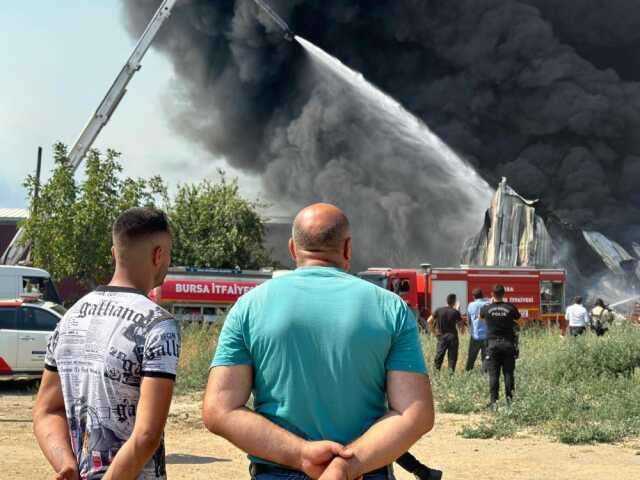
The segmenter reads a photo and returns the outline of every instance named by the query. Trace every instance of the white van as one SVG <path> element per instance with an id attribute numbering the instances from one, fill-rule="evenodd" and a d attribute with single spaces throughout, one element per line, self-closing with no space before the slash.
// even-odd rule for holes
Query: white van
<path id="1" fill-rule="evenodd" d="M 39 295 L 42 300 L 61 304 L 59 296 L 48 272 L 44 270 L 36 268 L 19 266 L 10 266 L 0 265 L 0 299 L 12 299 L 19 298 L 25 295 Z"/>

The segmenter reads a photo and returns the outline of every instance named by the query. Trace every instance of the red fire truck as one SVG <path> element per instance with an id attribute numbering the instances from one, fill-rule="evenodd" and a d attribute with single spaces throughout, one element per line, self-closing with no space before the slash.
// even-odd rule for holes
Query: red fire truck
<path id="1" fill-rule="evenodd" d="M 362 278 L 399 294 L 423 321 L 436 309 L 446 305 L 446 298 L 449 293 L 457 294 L 461 314 L 466 315 L 468 303 L 473 300 L 472 291 L 479 287 L 488 298 L 494 284 L 503 284 L 506 290 L 505 300 L 514 304 L 520 311 L 524 321 L 557 322 L 561 324 L 564 320 L 565 286 L 566 275 L 564 269 L 544 269 L 520 267 L 505 268 L 501 267 L 474 267 L 462 266 L 458 268 L 433 268 L 426 263 L 418 269 L 371 268 L 358 274 Z"/>
<path id="2" fill-rule="evenodd" d="M 267 271 L 218 270 L 177 267 L 171 268 L 163 284 L 152 291 L 148 297 L 175 315 L 178 320 L 215 322 L 223 318 L 228 309 L 245 293 L 272 277 L 272 272 Z"/>

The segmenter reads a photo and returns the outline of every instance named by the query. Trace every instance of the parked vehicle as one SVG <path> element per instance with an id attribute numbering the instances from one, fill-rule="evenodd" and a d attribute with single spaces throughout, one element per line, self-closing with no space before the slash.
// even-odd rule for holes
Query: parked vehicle
<path id="1" fill-rule="evenodd" d="M 24 295 L 40 295 L 42 300 L 57 303 L 61 303 L 59 295 L 54 285 L 48 272 L 44 270 L 30 267 L 18 266 L 0 265 L 0 299 L 5 298 L 19 298 Z"/>
<path id="2" fill-rule="evenodd" d="M 530 321 L 539 321 L 544 323 L 557 322 L 561 325 L 564 320 L 565 287 L 566 275 L 564 270 L 560 269 L 517 267 L 481 267 L 433 268 L 426 263 L 421 269 L 410 269 L 372 268 L 358 274 L 362 278 L 400 295 L 413 310 L 419 320 L 424 321 L 438 308 L 446 305 L 446 298 L 449 293 L 455 293 L 458 298 L 460 312 L 466 316 L 468 303 L 472 300 L 472 291 L 479 287 L 488 298 L 495 283 L 504 285 L 506 292 L 505 300 L 514 304 L 520 311 L 523 323 Z"/>
<path id="3" fill-rule="evenodd" d="M 258 285 L 272 278 L 272 271 L 253 271 L 210 269 L 202 269 L 179 267 L 175 267 L 170 269 L 162 285 L 152 290 L 149 295 L 151 299 L 175 315 L 176 319 L 184 321 L 193 321 L 216 322 L 224 318 L 228 310 L 242 295 Z"/>
<path id="4" fill-rule="evenodd" d="M 0 300 L 0 380 L 25 379 L 39 378 L 42 373 L 47 344 L 49 337 L 66 311 L 61 305 L 52 302 L 40 300 L 34 297 L 5 300 Z"/>

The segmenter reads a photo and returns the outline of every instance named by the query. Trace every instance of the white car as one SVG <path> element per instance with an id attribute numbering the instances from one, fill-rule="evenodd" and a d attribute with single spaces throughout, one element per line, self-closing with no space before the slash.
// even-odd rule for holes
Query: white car
<path id="1" fill-rule="evenodd" d="M 49 337 L 66 311 L 64 307 L 55 303 L 36 300 L 22 299 L 13 299 L 11 300 L 0 300 L 0 380 L 33 379 L 41 377 L 44 366 L 44 358 Z"/>

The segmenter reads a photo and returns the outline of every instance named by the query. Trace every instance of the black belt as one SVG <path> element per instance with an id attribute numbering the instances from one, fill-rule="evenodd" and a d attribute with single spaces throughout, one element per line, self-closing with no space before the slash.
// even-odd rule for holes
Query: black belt
<path id="1" fill-rule="evenodd" d="M 287 474 L 296 473 L 303 474 L 305 473 L 277 466 L 260 463 L 252 462 L 250 466 L 250 472 L 252 476 L 256 476 L 262 474 Z M 390 466 L 386 466 L 367 473 L 363 477 L 365 480 L 369 475 L 386 474 L 391 472 Z"/>

